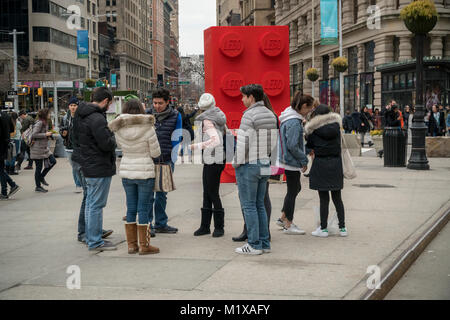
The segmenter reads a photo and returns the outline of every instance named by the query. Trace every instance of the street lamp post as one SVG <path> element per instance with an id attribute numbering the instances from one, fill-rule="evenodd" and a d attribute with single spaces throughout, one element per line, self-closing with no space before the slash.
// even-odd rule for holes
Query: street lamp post
<path id="1" fill-rule="evenodd" d="M 425 34 L 415 34 L 416 44 L 416 86 L 415 109 L 411 128 L 412 134 L 412 149 L 410 158 L 407 167 L 408 169 L 421 170 L 430 170 L 426 154 L 425 145 L 425 139 L 427 127 L 424 122 L 425 109 L 423 95 L 423 68 L 424 44 Z"/>

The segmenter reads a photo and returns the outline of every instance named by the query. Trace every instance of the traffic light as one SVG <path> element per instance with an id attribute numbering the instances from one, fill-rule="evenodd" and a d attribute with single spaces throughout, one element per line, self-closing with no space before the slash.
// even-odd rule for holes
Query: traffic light
<path id="1" fill-rule="evenodd" d="M 53 101 L 53 97 L 49 97 L 48 100 L 48 102 L 52 103 Z"/>
<path id="2" fill-rule="evenodd" d="M 38 88 L 38 96 L 43 96 L 43 88 Z"/>
<path id="3" fill-rule="evenodd" d="M 30 87 L 25 85 L 19 85 L 18 88 L 18 93 L 16 94 L 21 95 L 28 95 L 30 92 Z"/>

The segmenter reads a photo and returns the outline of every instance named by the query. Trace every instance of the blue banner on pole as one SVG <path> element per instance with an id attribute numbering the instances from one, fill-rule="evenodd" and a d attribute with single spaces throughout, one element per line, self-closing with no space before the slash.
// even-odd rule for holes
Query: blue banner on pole
<path id="1" fill-rule="evenodd" d="M 321 24 L 321 45 L 334 45 L 338 44 L 338 7 L 337 0 L 320 0 Z"/>
<path id="2" fill-rule="evenodd" d="M 77 55 L 78 59 L 85 59 L 89 58 L 89 39 L 88 30 L 78 30 L 77 33 Z"/>
<path id="3" fill-rule="evenodd" d="M 111 82 L 111 87 L 117 87 L 117 75 L 115 74 L 111 74 L 111 79 L 110 84 Z"/>

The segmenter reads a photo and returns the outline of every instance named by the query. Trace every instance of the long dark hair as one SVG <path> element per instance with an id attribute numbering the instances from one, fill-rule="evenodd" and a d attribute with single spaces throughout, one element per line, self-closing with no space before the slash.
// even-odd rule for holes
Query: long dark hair
<path id="1" fill-rule="evenodd" d="M 292 101 L 291 106 L 292 108 L 298 112 L 299 112 L 304 104 L 305 104 L 308 106 L 313 106 L 315 101 L 313 97 L 309 95 L 304 95 L 299 91 L 297 91 Z"/>
<path id="2" fill-rule="evenodd" d="M 37 114 L 38 121 L 39 120 L 40 120 L 45 123 L 47 123 L 49 114 L 49 110 L 48 108 L 44 108 L 40 110 L 39 110 Z"/>
<path id="3" fill-rule="evenodd" d="M 266 107 L 267 108 L 278 118 L 278 117 L 275 111 L 274 110 L 270 100 L 266 93 L 264 93 L 263 100 L 264 104 Z"/>

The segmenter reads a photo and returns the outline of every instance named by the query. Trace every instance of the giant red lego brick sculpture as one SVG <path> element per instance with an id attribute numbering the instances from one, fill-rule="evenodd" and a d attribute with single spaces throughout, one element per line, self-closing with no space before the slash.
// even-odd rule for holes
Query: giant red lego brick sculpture
<path id="1" fill-rule="evenodd" d="M 205 75 L 205 91 L 214 95 L 217 106 L 227 115 L 227 124 L 230 129 L 239 129 L 240 120 L 245 109 L 241 99 L 240 87 L 249 84 L 261 84 L 269 97 L 278 116 L 290 103 L 289 62 L 289 31 L 288 26 L 251 26 L 233 27 L 211 27 L 204 31 Z M 234 169 L 228 163 L 222 175 L 221 182 L 235 182 Z"/>

